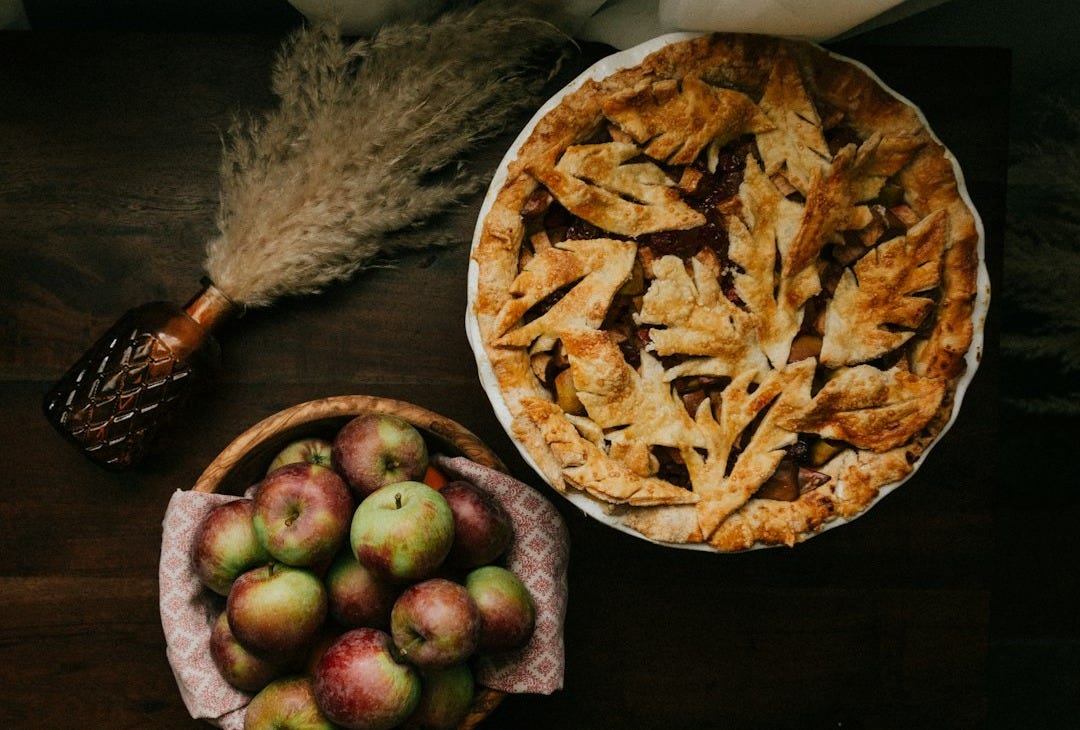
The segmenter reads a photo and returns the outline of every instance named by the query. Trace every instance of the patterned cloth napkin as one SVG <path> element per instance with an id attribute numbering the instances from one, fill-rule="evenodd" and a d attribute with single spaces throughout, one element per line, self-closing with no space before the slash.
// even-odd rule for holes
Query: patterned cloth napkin
<path id="1" fill-rule="evenodd" d="M 433 456 L 436 463 L 451 479 L 465 479 L 491 492 L 510 513 L 516 537 L 508 557 L 508 566 L 521 577 L 533 596 L 537 609 L 536 629 L 530 643 L 518 651 L 495 657 L 479 657 L 475 664 L 477 683 L 508 693 L 550 693 L 562 687 L 565 661 L 563 631 L 567 598 L 568 536 L 562 517 L 550 503 L 530 487 L 502 473 L 460 457 Z M 160 612 L 166 643 L 166 654 L 189 714 L 226 730 L 242 729 L 245 709 L 252 695 L 232 688 L 221 676 L 209 655 L 209 638 L 215 617 L 222 608 L 222 599 L 203 588 L 190 566 L 191 543 L 202 518 L 216 505 L 233 500 L 235 496 L 179 490 L 172 497 L 165 514 L 159 572 Z"/>

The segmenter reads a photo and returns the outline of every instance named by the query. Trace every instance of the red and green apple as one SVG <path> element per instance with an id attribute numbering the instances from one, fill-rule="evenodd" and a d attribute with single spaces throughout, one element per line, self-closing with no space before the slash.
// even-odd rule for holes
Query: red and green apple
<path id="1" fill-rule="evenodd" d="M 480 634 L 481 616 L 478 607 L 464 586 L 443 578 L 432 578 L 412 585 L 405 589 L 394 605 L 391 614 L 391 632 L 395 645 L 406 660 L 422 668 L 444 668 L 464 662 L 476 651 Z"/>
<path id="2" fill-rule="evenodd" d="M 326 590 L 320 578 L 310 571 L 281 564 L 273 563 L 248 571 L 237 578 L 226 602 L 226 609 L 229 625 L 237 640 L 247 649 L 253 653 L 273 661 L 296 660 L 310 647 L 322 627 L 327 614 L 328 603 Z"/>
<path id="3" fill-rule="evenodd" d="M 381 578 L 398 584 L 415 582 L 431 576 L 439 569 L 452 546 L 454 535 L 453 515 L 448 504 L 439 492 L 420 482 L 407 481 L 384 486 L 367 496 L 355 510 L 350 529 L 350 544 L 357 559 Z"/>
<path id="4" fill-rule="evenodd" d="M 522 647 L 530 640 L 535 627 L 536 611 L 533 599 L 529 591 L 516 574 L 506 568 L 491 565 L 474 569 L 466 576 L 465 587 L 477 605 L 481 616 L 481 625 L 478 650 L 483 653 L 498 653 Z"/>
<path id="5" fill-rule="evenodd" d="M 202 584 L 219 595 L 227 595 L 235 579 L 244 572 L 270 560 L 270 555 L 258 539 L 253 523 L 254 505 L 252 499 L 239 499 L 216 505 L 203 517 L 196 530 L 192 545 L 192 568 Z"/>
<path id="6" fill-rule="evenodd" d="M 333 441 L 332 458 L 336 468 L 356 493 L 363 497 L 388 484 L 405 481 L 420 481 L 424 477 L 429 461 L 427 446 L 420 431 L 408 422 L 394 415 L 379 413 L 370 413 L 357 416 L 344 425 L 337 433 Z"/>
<path id="7" fill-rule="evenodd" d="M 353 496 L 342 478 L 332 469 L 307 463 L 293 463 L 278 468 L 264 478 L 255 491 L 252 522 L 259 540 L 269 554 L 279 562 L 298 567 L 324 566 L 330 561 L 346 539 L 355 506 Z"/>
<path id="8" fill-rule="evenodd" d="M 397 726 L 415 710 L 420 700 L 421 690 L 420 676 L 412 666 L 399 660 L 391 638 L 386 632 L 371 628 L 358 628 L 346 632 L 323 653 L 314 671 L 314 692 L 317 703 L 329 719 L 338 725 L 355 730 L 386 730 Z"/>

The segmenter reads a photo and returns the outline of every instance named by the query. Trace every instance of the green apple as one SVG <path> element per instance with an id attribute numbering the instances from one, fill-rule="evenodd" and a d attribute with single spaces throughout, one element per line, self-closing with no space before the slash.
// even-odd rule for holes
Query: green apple
<path id="1" fill-rule="evenodd" d="M 483 653 L 497 653 L 519 648 L 527 643 L 534 631 L 536 612 L 534 601 L 529 591 L 516 574 L 501 566 L 483 566 L 472 571 L 466 576 L 465 586 L 479 608 L 481 619 L 479 651 Z"/>
<path id="2" fill-rule="evenodd" d="M 332 453 L 332 443 L 316 436 L 297 440 L 288 444 L 279 451 L 269 465 L 266 472 L 267 474 L 282 466 L 294 463 L 306 463 L 329 468 L 333 468 Z"/>
<path id="3" fill-rule="evenodd" d="M 356 559 L 383 579 L 396 583 L 411 583 L 430 577 L 439 569 L 449 552 L 454 541 L 454 520 L 449 505 L 439 492 L 421 482 L 406 481 L 384 486 L 367 496 L 355 510 L 350 529 L 350 543 Z"/>
<path id="4" fill-rule="evenodd" d="M 292 676 L 279 679 L 269 684 L 253 697 L 246 708 L 244 730 L 335 730 L 336 726 L 328 720 L 316 702 L 311 679 L 303 676 Z"/>

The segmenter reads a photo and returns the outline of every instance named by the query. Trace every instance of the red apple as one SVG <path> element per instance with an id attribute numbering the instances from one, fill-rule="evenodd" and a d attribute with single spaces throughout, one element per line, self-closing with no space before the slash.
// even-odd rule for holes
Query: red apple
<path id="1" fill-rule="evenodd" d="M 283 672 L 281 666 L 253 654 L 242 646 L 234 636 L 229 626 L 226 612 L 222 611 L 218 616 L 211 631 L 210 644 L 210 656 L 224 679 L 231 685 L 243 691 L 255 692 L 263 688 Z"/>
<path id="2" fill-rule="evenodd" d="M 536 611 L 533 599 L 527 588 L 514 573 L 500 566 L 483 566 L 472 571 L 466 576 L 465 586 L 477 605 L 481 616 L 481 627 L 479 641 L 479 651 L 483 653 L 496 653 L 518 648 L 527 643 L 534 631 Z"/>
<path id="3" fill-rule="evenodd" d="M 405 659 L 421 668 L 443 668 L 463 662 L 471 656 L 477 648 L 481 625 L 481 617 L 478 607 L 464 586 L 442 578 L 433 578 L 407 587 L 395 603 L 391 613 L 391 633 L 395 644 Z"/>
<path id="4" fill-rule="evenodd" d="M 363 497 L 388 484 L 405 481 L 420 481 L 427 470 L 429 458 L 426 444 L 420 432 L 411 424 L 393 415 L 376 413 L 358 415 L 344 425 L 337 433 L 333 442 L 332 458 L 336 468 L 359 496 Z"/>
<path id="5" fill-rule="evenodd" d="M 226 608 L 229 625 L 238 641 L 251 652 L 273 661 L 294 660 L 301 656 L 319 633 L 327 614 L 327 594 L 322 581 L 314 574 L 304 569 L 274 563 L 246 572 L 236 579 L 227 599 Z"/>
<path id="6" fill-rule="evenodd" d="M 338 623 L 347 628 L 370 627 L 388 629 L 391 609 L 400 591 L 399 587 L 384 580 L 357 560 L 350 550 L 342 550 L 330 566 L 324 578 L 328 593 L 330 613 Z"/>
<path id="7" fill-rule="evenodd" d="M 285 465 L 293 463 L 305 463 L 332 468 L 332 444 L 326 440 L 315 436 L 294 441 L 288 444 L 279 451 L 271 462 L 267 469 L 267 474 Z"/>
<path id="8" fill-rule="evenodd" d="M 459 727 L 469 712 L 475 693 L 475 683 L 473 675 L 467 664 L 460 664 L 443 669 L 426 670 L 421 673 L 422 689 L 420 701 L 415 711 L 401 726 L 406 730 L 454 730 Z"/>
<path id="9" fill-rule="evenodd" d="M 343 634 L 349 630 L 334 622 L 327 621 L 322 629 L 312 642 L 306 656 L 300 664 L 303 673 L 309 676 L 313 676 L 317 664 L 327 649 Z"/>
<path id="10" fill-rule="evenodd" d="M 408 481 L 384 486 L 366 497 L 355 510 L 350 529 L 351 546 L 357 559 L 381 578 L 396 583 L 410 583 L 429 577 L 442 565 L 453 543 L 453 516 L 446 501 L 439 492 L 420 482 Z"/>
<path id="11" fill-rule="evenodd" d="M 292 676 L 278 679 L 265 687 L 250 701 L 246 708 L 244 730 L 334 730 L 335 726 L 326 717 L 316 703 L 311 679 L 303 676 Z"/>
<path id="12" fill-rule="evenodd" d="M 454 518 L 455 540 L 447 559 L 448 565 L 465 570 L 492 563 L 506 552 L 514 536 L 512 521 L 506 510 L 491 493 L 463 480 L 456 480 L 448 483 L 439 491 L 448 503 Z"/>
<path id="13" fill-rule="evenodd" d="M 220 595 L 227 595 L 233 582 L 241 573 L 270 560 L 270 555 L 258 540 L 253 523 L 253 501 L 249 499 L 238 499 L 215 506 L 205 515 L 196 531 L 192 545 L 192 567 L 202 584 Z"/>
<path id="14" fill-rule="evenodd" d="M 273 558 L 288 565 L 306 567 L 327 564 L 345 541 L 355 505 L 352 494 L 340 476 L 333 469 L 306 463 L 294 463 L 278 468 L 265 477 L 259 485 L 254 497 L 253 525 L 259 540 Z"/>
<path id="15" fill-rule="evenodd" d="M 409 665 L 398 661 L 391 638 L 386 632 L 371 628 L 358 628 L 345 633 L 326 650 L 316 667 L 314 674 L 314 690 L 316 700 L 326 716 L 339 725 L 358 730 L 386 730 L 398 725 L 415 710 L 421 695 L 421 682 L 417 671 Z"/>

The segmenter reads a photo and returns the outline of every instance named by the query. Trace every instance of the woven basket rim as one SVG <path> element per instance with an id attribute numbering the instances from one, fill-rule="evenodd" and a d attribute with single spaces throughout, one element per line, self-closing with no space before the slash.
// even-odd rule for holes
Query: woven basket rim
<path id="1" fill-rule="evenodd" d="M 314 422 L 348 418 L 371 412 L 396 415 L 431 435 L 441 438 L 478 463 L 505 473 L 507 469 L 499 458 L 483 441 L 464 426 L 449 418 L 417 405 L 404 401 L 368 395 L 340 395 L 306 401 L 274 413 L 255 423 L 232 440 L 204 470 L 192 487 L 193 491 L 216 492 L 221 481 L 252 449 L 267 440 Z"/>

